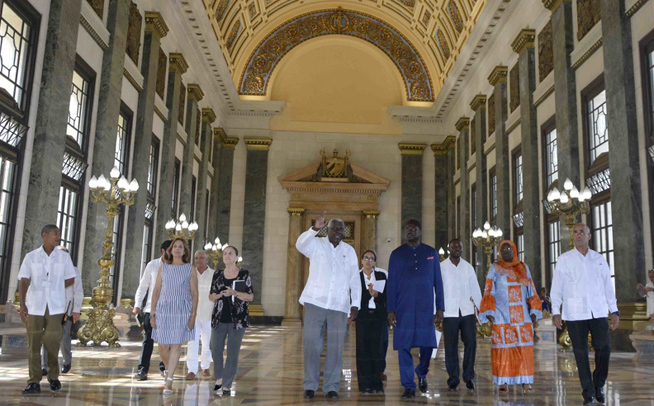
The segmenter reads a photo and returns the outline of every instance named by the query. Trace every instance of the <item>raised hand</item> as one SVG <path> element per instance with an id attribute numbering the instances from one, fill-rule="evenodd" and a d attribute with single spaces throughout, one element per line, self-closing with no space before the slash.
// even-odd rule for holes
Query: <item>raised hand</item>
<path id="1" fill-rule="evenodd" d="M 326 224 L 326 211 L 322 211 L 324 212 L 316 219 L 314 226 L 313 225 L 314 230 L 319 230 L 323 228 Z"/>

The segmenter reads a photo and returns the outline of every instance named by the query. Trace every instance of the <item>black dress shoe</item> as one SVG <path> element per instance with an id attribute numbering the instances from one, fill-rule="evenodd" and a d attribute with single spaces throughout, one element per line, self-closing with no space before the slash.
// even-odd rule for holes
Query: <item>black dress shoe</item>
<path id="1" fill-rule="evenodd" d="M 596 390 L 595 397 L 598 403 L 604 404 L 605 402 L 605 395 L 603 387 L 597 387 Z"/>
<path id="2" fill-rule="evenodd" d="M 415 390 L 411 389 L 405 389 L 405 390 L 401 397 L 403 399 L 407 399 L 414 398 L 415 396 Z"/>
<path id="3" fill-rule="evenodd" d="M 470 390 L 475 390 L 475 385 L 473 381 L 471 380 L 466 382 L 466 388 Z"/>
<path id="4" fill-rule="evenodd" d="M 28 383 L 27 387 L 22 391 L 22 394 L 31 394 L 40 393 L 41 391 L 40 384 L 36 383 Z"/>
<path id="5" fill-rule="evenodd" d="M 428 387 L 428 383 L 426 377 L 424 378 L 419 378 L 419 388 L 422 393 L 424 393 L 427 391 Z"/>
<path id="6" fill-rule="evenodd" d="M 337 392 L 335 391 L 330 391 L 324 396 L 328 399 L 334 400 L 338 399 L 339 396 Z"/>
<path id="7" fill-rule="evenodd" d="M 313 390 L 305 390 L 304 393 L 304 398 L 307 399 L 312 399 L 314 397 L 315 393 L 315 391 Z"/>
<path id="8" fill-rule="evenodd" d="M 219 391 L 222 387 L 222 385 L 214 385 L 214 389 L 212 390 L 216 391 Z"/>
<path id="9" fill-rule="evenodd" d="M 60 390 L 61 388 L 61 384 L 59 380 L 57 379 L 48 379 L 49 384 L 50 382 L 50 387 L 51 391 L 56 392 Z"/>
<path id="10" fill-rule="evenodd" d="M 46 368 L 42 368 L 42 376 L 47 376 L 48 372 Z"/>
<path id="11" fill-rule="evenodd" d="M 365 395 L 370 395 L 374 394 L 373 390 L 370 388 L 368 388 L 363 391 L 364 396 Z"/>
<path id="12" fill-rule="evenodd" d="M 231 394 L 231 390 L 229 389 L 223 389 L 222 392 L 223 396 L 230 396 Z"/>
<path id="13" fill-rule="evenodd" d="M 134 380 L 135 379 L 139 381 L 144 381 L 148 379 L 147 374 L 148 373 L 143 370 L 139 370 L 134 376 Z"/>
<path id="14" fill-rule="evenodd" d="M 591 396 L 592 397 L 584 398 L 584 402 L 583 403 L 584 405 L 588 405 L 594 403 L 594 398 Z"/>
<path id="15" fill-rule="evenodd" d="M 71 364 L 64 364 L 61 369 L 61 373 L 68 373 L 71 369 Z"/>
<path id="16" fill-rule="evenodd" d="M 448 384 L 448 387 L 450 391 L 456 391 L 458 386 L 458 384 Z"/>

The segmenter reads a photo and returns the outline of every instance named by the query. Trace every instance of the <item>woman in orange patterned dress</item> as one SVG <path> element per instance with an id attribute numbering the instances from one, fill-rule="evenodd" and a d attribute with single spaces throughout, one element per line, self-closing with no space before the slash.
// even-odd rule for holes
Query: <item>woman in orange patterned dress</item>
<path id="1" fill-rule="evenodd" d="M 508 385 L 521 384 L 524 393 L 532 392 L 533 374 L 533 347 L 534 327 L 538 319 L 542 318 L 542 305 L 526 264 L 518 259 L 516 246 L 512 241 L 506 240 L 500 244 L 500 260 L 491 265 L 486 281 L 485 289 L 480 308 L 480 323 L 492 322 L 491 351 L 493 383 L 499 385 L 500 392 L 508 392 Z"/>

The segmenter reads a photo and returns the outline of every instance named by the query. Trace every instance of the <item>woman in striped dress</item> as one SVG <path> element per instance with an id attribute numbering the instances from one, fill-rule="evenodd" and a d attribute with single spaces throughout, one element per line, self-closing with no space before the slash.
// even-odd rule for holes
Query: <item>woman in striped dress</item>
<path id="1" fill-rule="evenodd" d="M 174 374 L 179 361 L 182 344 L 194 339 L 195 335 L 194 331 L 198 296 L 197 276 L 193 266 L 189 263 L 190 252 L 186 242 L 180 238 L 176 238 L 169 247 L 159 271 L 153 292 L 150 318 L 153 329 L 152 340 L 157 341 L 161 359 L 167 368 L 164 372 L 164 395 L 172 394 L 172 386 Z"/>

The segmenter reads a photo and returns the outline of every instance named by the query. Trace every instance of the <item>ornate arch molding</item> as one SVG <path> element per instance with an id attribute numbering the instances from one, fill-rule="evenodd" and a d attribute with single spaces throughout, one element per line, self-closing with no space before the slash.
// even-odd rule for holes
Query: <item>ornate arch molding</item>
<path id="1" fill-rule="evenodd" d="M 339 8 L 319 11 L 301 15 L 283 24 L 271 32 L 257 47 L 249 59 L 240 79 L 239 90 L 240 95 L 265 95 L 270 77 L 281 59 L 292 49 L 303 42 L 320 36 L 337 34 L 352 36 L 369 42 L 379 48 L 394 62 L 404 81 L 407 99 L 411 101 L 434 101 L 432 82 L 424 62 L 414 47 L 405 37 L 392 27 L 384 22 L 364 13 Z"/>

